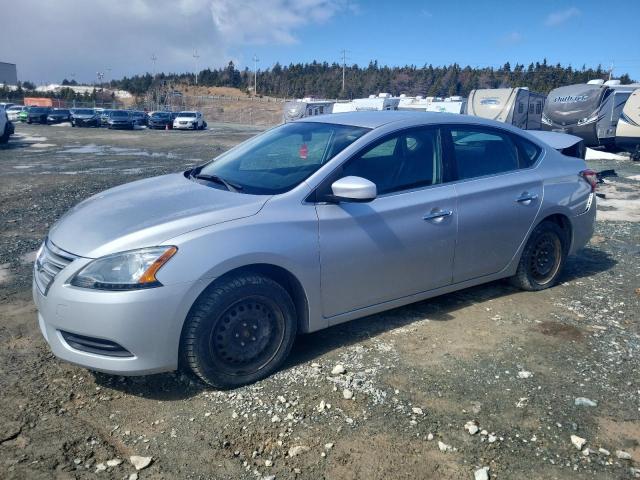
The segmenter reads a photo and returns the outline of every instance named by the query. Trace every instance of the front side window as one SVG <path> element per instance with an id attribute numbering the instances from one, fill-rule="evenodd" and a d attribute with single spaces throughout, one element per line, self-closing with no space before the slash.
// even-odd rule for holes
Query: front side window
<path id="1" fill-rule="evenodd" d="M 241 193 L 260 194 L 276 194 L 285 192 L 296 186 L 356 140 L 370 130 L 366 128 L 344 125 L 309 122 L 294 122 L 277 127 L 242 144 L 222 155 L 212 162 L 199 169 L 200 175 L 213 175 L 223 178 L 230 183 L 240 186 Z"/>
<path id="2" fill-rule="evenodd" d="M 418 128 L 401 132 L 379 142 L 347 162 L 343 167 L 342 175 L 363 177 L 375 183 L 379 195 L 437 184 L 442 182 L 442 153 L 439 128 Z"/>
<path id="3" fill-rule="evenodd" d="M 451 132 L 457 177 L 461 180 L 513 171 L 519 169 L 518 150 L 508 134 L 496 131 L 471 127 L 453 127 Z"/>

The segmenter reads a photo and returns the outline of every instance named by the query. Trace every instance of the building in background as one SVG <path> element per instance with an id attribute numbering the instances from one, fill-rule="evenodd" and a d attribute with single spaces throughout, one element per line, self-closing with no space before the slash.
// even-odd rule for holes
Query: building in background
<path id="1" fill-rule="evenodd" d="M 11 63 L 0 62 L 0 84 L 10 86 L 17 86 L 17 72 L 16 65 Z"/>

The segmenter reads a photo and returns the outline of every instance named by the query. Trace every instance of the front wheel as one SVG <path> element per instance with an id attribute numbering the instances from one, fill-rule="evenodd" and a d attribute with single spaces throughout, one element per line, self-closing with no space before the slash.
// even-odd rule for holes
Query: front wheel
<path id="1" fill-rule="evenodd" d="M 204 382 L 217 388 L 232 388 L 255 382 L 275 372 L 288 356 L 296 336 L 297 324 L 294 304 L 289 294 L 281 285 L 269 278 L 256 274 L 246 274 L 230 278 L 222 283 L 210 286 L 201 296 L 193 307 L 185 323 L 181 341 L 181 360 Z"/>
<path id="2" fill-rule="evenodd" d="M 565 262 L 568 249 L 568 240 L 565 231 L 556 223 L 549 221 L 544 221 L 535 228 L 525 246 L 515 275 L 511 279 L 512 284 L 521 289 L 529 291 L 539 291 L 550 287 L 556 284 Z"/>

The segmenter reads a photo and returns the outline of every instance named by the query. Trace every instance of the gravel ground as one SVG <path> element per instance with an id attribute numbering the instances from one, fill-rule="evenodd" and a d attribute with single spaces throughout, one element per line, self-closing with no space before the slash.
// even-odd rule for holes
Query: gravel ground
<path id="1" fill-rule="evenodd" d="M 308 479 L 405 478 L 490 479 L 619 479 L 640 477 L 640 427 L 640 204 L 640 164 L 624 161 L 589 161 L 593 169 L 615 168 L 619 176 L 603 184 L 596 233 L 588 247 L 569 260 L 558 287 L 536 293 L 516 291 L 504 282 L 495 282 L 379 314 L 299 338 L 286 368 L 262 382 L 232 391 L 214 391 L 179 373 L 125 379 L 95 373 L 55 360 L 38 331 L 30 290 L 33 255 L 50 225 L 72 205 L 94 193 L 131 180 L 185 169 L 258 132 L 256 128 L 217 124 L 202 132 L 138 131 L 131 132 L 18 125 L 16 135 L 0 154 L 0 478 L 125 478 Z"/>

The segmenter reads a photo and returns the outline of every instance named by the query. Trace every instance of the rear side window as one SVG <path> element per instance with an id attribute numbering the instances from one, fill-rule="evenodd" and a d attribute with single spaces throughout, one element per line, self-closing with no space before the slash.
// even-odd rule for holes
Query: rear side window
<path id="1" fill-rule="evenodd" d="M 513 171 L 519 169 L 519 151 L 509 134 L 496 131 L 471 127 L 455 127 L 450 130 L 453 146 L 453 151 L 458 179 L 462 180 Z"/>
<path id="2" fill-rule="evenodd" d="M 538 146 L 527 140 L 517 136 L 516 141 L 518 147 L 519 160 L 520 168 L 527 168 L 533 166 L 539 157 L 542 150 Z"/>

